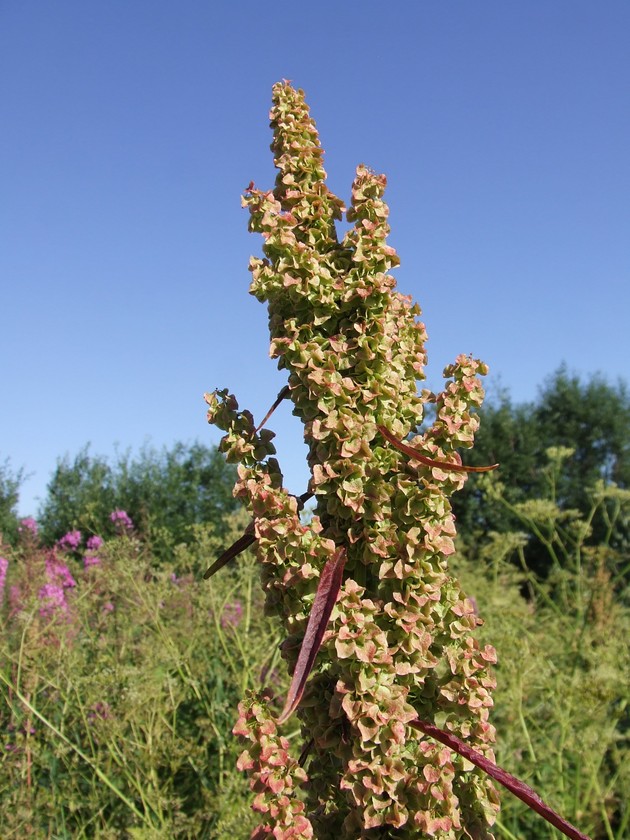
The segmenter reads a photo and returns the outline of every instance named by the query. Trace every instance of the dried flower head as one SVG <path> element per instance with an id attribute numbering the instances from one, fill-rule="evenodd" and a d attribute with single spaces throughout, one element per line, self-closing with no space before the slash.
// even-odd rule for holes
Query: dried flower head
<path id="1" fill-rule="evenodd" d="M 285 81 L 274 86 L 271 122 L 277 179 L 273 191 L 249 187 L 242 202 L 250 211 L 250 229 L 263 234 L 263 258 L 251 258 L 252 294 L 268 305 L 272 356 L 289 377 L 285 395 L 303 424 L 316 507 L 309 523 L 300 521 L 300 500 L 285 490 L 270 431 L 259 427 L 226 389 L 206 395 L 209 420 L 226 432 L 220 446 L 229 461 L 239 463 L 235 494 L 247 504 L 254 522 L 241 541 L 256 544 L 268 612 L 279 615 L 288 637 L 281 652 L 294 676 L 294 697 L 283 718 L 296 706 L 308 751 L 305 777 L 274 728 L 267 694 L 246 700 L 235 731 L 252 742 L 239 766 L 250 771 L 263 821 L 254 837 L 393 837 L 488 838 L 499 806 L 496 791 L 488 777 L 460 755 L 424 736 L 412 724 L 418 719 L 437 723 L 491 758 L 494 730 L 488 719 L 492 702 L 494 650 L 480 648 L 474 636 L 477 613 L 449 571 L 447 559 L 454 551 L 455 526 L 448 497 L 467 481 L 457 449 L 472 446 L 483 390 L 478 376 L 487 372 L 485 364 L 462 354 L 446 371 L 443 392 L 418 391 L 417 380 L 424 378 L 426 332 L 417 305 L 396 291 L 390 271 L 400 261 L 388 242 L 388 209 L 383 199 L 387 179 L 359 165 L 346 218 L 352 225 L 340 241 L 335 225 L 347 208 L 326 188 L 322 148 L 302 93 Z M 427 402 L 435 408 L 435 421 L 419 435 Z M 311 609 L 321 612 L 313 623 Z"/>

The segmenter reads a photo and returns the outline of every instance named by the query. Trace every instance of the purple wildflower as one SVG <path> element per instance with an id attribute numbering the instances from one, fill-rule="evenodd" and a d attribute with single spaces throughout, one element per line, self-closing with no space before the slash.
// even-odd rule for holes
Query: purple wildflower
<path id="1" fill-rule="evenodd" d="M 103 538 L 97 535 L 92 535 L 87 541 L 87 549 L 91 551 L 95 551 L 99 549 L 103 544 Z"/>
<path id="2" fill-rule="evenodd" d="M 114 606 L 112 602 L 109 601 L 104 604 L 102 610 L 106 613 L 112 612 L 114 610 Z"/>
<path id="3" fill-rule="evenodd" d="M 31 517 L 22 518 L 18 527 L 18 533 L 25 535 L 29 535 L 33 537 L 36 537 L 38 533 L 38 527 L 37 523 L 35 519 Z"/>
<path id="4" fill-rule="evenodd" d="M 96 720 L 103 720 L 109 717 L 110 711 L 110 707 L 108 703 L 103 701 L 99 701 L 93 705 L 88 713 L 87 717 L 89 722 L 92 723 Z"/>
<path id="5" fill-rule="evenodd" d="M 2 603 L 4 596 L 4 592 L 6 580 L 6 576 L 8 567 L 8 561 L 5 557 L 0 557 L 0 604 Z"/>
<path id="6" fill-rule="evenodd" d="M 65 534 L 63 537 L 61 537 L 57 544 L 60 549 L 76 550 L 80 544 L 82 536 L 80 531 L 75 530 Z"/>
<path id="7" fill-rule="evenodd" d="M 125 510 L 115 510 L 110 515 L 110 519 L 121 533 L 127 530 L 131 530 L 133 527 L 133 522 Z"/>
<path id="8" fill-rule="evenodd" d="M 101 561 L 97 555 L 86 554 L 84 557 L 84 569 L 94 566 L 99 565 Z"/>
<path id="9" fill-rule="evenodd" d="M 42 616 L 48 618 L 52 617 L 57 612 L 68 613 L 68 606 L 63 587 L 49 583 L 42 586 L 39 591 L 38 597 L 42 605 L 39 611 Z"/>
<path id="10" fill-rule="evenodd" d="M 76 587 L 76 583 L 67 565 L 57 559 L 54 553 L 51 553 L 46 560 L 46 574 L 49 582 L 55 585 L 60 585 L 63 589 Z"/>
<path id="11" fill-rule="evenodd" d="M 221 625 L 223 629 L 225 629 L 230 626 L 235 628 L 240 623 L 242 616 L 242 604 L 238 601 L 233 602 L 225 605 L 221 618 Z"/>

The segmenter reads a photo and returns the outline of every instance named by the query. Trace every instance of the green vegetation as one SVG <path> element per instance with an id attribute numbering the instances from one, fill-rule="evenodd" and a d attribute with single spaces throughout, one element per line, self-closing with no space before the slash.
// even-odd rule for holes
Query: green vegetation
<path id="1" fill-rule="evenodd" d="M 243 530 L 245 518 L 240 512 L 223 517 L 221 539 L 211 525 L 195 526 L 187 545 L 179 545 L 168 560 L 155 558 L 149 543 L 126 531 L 89 550 L 84 539 L 77 548 L 44 549 L 32 529 L 24 528 L 16 547 L 3 546 L 7 575 L 0 574 L 3 596 L 0 653 L 0 790 L 3 838 L 208 838 L 224 840 L 246 838 L 257 819 L 251 812 L 249 784 L 235 768 L 240 746 L 231 732 L 242 692 L 263 685 L 272 687 L 278 713 L 288 688 L 278 646 L 281 638 L 264 614 L 255 561 L 248 556 L 207 582 L 200 575 L 212 559 Z M 553 499 L 553 489 L 570 455 L 557 449 L 539 468 L 547 489 L 515 505 L 508 500 L 500 476 L 481 482 L 480 496 L 519 518 L 518 531 L 490 534 L 481 541 L 461 542 L 451 564 L 483 619 L 482 642 L 492 642 L 499 654 L 493 723 L 497 729 L 497 761 L 529 783 L 555 808 L 595 840 L 624 840 L 630 833 L 630 599 L 623 571 L 628 552 L 614 547 L 630 516 L 630 492 L 608 483 L 591 491 L 591 508 L 607 507 L 610 531 L 596 544 L 584 523 L 594 519 L 596 511 L 567 516 Z M 495 837 L 534 840 L 561 837 L 506 792 Z M 549 571 L 541 577 L 527 566 L 524 553 L 529 540 L 546 539 Z M 41 591 L 53 578 L 61 582 L 67 610 Z M 289 723 L 283 728 L 298 754 L 297 728 Z M 63 570 L 54 566 L 66 565 L 76 585 L 63 587 Z M 85 556 L 100 558 L 85 567 Z"/>
<path id="2" fill-rule="evenodd" d="M 535 788 L 558 812 L 593 838 L 621 840 L 630 835 L 630 684 L 630 590 L 627 585 L 629 553 L 615 547 L 630 518 L 630 491 L 600 480 L 584 494 L 591 501 L 584 513 L 563 508 L 558 502 L 557 487 L 572 455 L 570 449 L 550 448 L 545 465 L 541 464 L 542 495 L 511 503 L 498 476 L 482 480 L 481 498 L 505 509 L 519 524 L 519 530 L 491 533 L 481 542 L 462 543 L 452 565 L 485 621 L 481 638 L 493 642 L 499 654 L 493 723 L 497 729 L 497 762 Z M 561 836 L 514 798 L 504 794 L 496 836 L 525 840 Z M 545 574 L 541 576 L 527 564 L 527 548 L 532 541 L 546 551 Z M 610 524 L 602 538 L 593 539 L 592 524 L 599 516 Z"/>
<path id="3" fill-rule="evenodd" d="M 614 385 L 599 375 L 583 380 L 563 366 L 545 382 L 534 402 L 514 405 L 506 392 L 480 410 L 482 421 L 468 460 L 472 464 L 500 462 L 503 491 L 501 500 L 481 492 L 478 482 L 468 482 L 452 502 L 460 535 L 468 542 L 487 539 L 491 532 L 507 532 L 519 526 L 520 518 L 509 506 L 547 494 L 549 488 L 545 454 L 550 447 L 571 448 L 572 457 L 562 459 L 554 478 L 554 501 L 563 512 L 577 511 L 589 519 L 589 539 L 593 544 L 612 539 L 614 547 L 627 551 L 630 546 L 630 521 L 618 516 L 611 532 L 609 517 L 611 504 L 597 506 L 591 517 L 592 492 L 598 481 L 630 489 L 630 395 L 623 381 Z M 544 575 L 550 568 L 550 555 L 542 541 L 532 537 L 524 549 L 529 567 Z"/>
<path id="4" fill-rule="evenodd" d="M 384 177 L 358 166 L 347 219 L 352 225 L 340 242 L 334 225 L 346 208 L 326 187 L 319 138 L 301 93 L 285 82 L 275 86 L 272 122 L 278 176 L 274 191 L 247 190 L 251 229 L 264 234 L 264 259 L 252 259 L 252 292 L 269 306 L 272 352 L 290 378 L 281 393 L 304 423 L 315 507 L 310 518 L 301 515 L 301 501 L 286 492 L 269 429 L 257 425 L 226 389 L 207 395 L 209 419 L 226 432 L 218 450 L 196 445 L 120 458 L 112 465 L 86 450 L 58 464 L 38 521 L 15 517 L 21 475 L 0 467 L 0 795 L 2 799 L 2 838 L 174 838 L 311 840 L 404 838 L 542 840 L 560 835 L 507 793 L 499 799 L 491 779 L 493 759 L 535 788 L 558 812 L 596 840 L 622 840 L 630 835 L 630 551 L 630 404 L 625 387 L 557 372 L 531 406 L 513 406 L 507 395 L 481 411 L 483 363 L 462 355 L 446 369 L 443 392 L 417 391 L 424 367 L 424 327 L 388 272 L 398 259 L 389 245 Z M 233 543 L 255 543 L 256 557 L 244 555 L 207 582 L 202 572 Z M 466 467 L 457 452 L 472 447 L 481 412 L 485 422 Z M 498 475 L 479 465 L 497 460 L 504 464 Z M 250 741 L 244 753 L 231 733 Z M 467 471 L 484 472 L 465 486 Z"/>
<path id="5" fill-rule="evenodd" d="M 195 443 L 187 445 L 180 442 L 160 451 L 145 446 L 135 458 L 126 452 L 111 463 L 103 457 L 91 455 L 87 446 L 72 459 L 68 456 L 59 461 L 52 477 L 38 518 L 44 543 L 52 544 L 71 528 L 94 534 L 107 534 L 111 510 L 124 510 L 151 543 L 153 553 L 166 560 L 176 545 L 190 541 L 192 526 L 211 523 L 220 530 L 223 526 L 223 517 L 240 506 L 231 493 L 237 473 L 215 448 Z"/>
<path id="6" fill-rule="evenodd" d="M 5 540 L 14 542 L 17 538 L 18 530 L 18 519 L 17 508 L 19 497 L 19 489 L 24 477 L 22 469 L 16 473 L 11 468 L 10 462 L 7 458 L 0 466 L 0 532 Z"/>
<path id="7" fill-rule="evenodd" d="M 157 563 L 148 546 L 127 531 L 102 543 L 92 540 L 89 547 L 64 540 L 53 551 L 41 547 L 33 530 L 27 530 L 16 548 L 6 553 L 0 650 L 0 798 L 2 802 L 2 838 L 177 838 L 235 837 L 252 820 L 244 796 L 245 784 L 235 769 L 238 748 L 231 733 L 236 705 L 244 690 L 276 679 L 277 640 L 263 615 L 253 558 L 245 558 L 236 570 L 216 581 L 201 582 L 200 570 L 225 544 L 210 525 L 196 527 L 194 539 L 187 547 L 178 546 L 170 562 Z M 224 518 L 221 529 L 228 541 L 236 537 L 245 525 L 242 514 L 231 514 Z"/>

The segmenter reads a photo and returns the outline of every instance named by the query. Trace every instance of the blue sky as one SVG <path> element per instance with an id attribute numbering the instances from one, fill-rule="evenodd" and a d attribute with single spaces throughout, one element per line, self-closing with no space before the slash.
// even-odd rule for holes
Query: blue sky
<path id="1" fill-rule="evenodd" d="M 20 513 L 35 513 L 57 459 L 89 443 L 94 454 L 197 439 L 214 445 L 220 434 L 206 424 L 203 392 L 227 385 L 259 419 L 286 381 L 268 356 L 267 312 L 249 293 L 248 257 L 260 250 L 259 237 L 249 234 L 239 195 L 249 182 L 271 188 L 274 177 L 268 123 L 271 85 L 285 77 L 304 89 L 321 134 L 331 189 L 347 199 L 355 167 L 361 162 L 387 174 L 393 245 L 401 257 L 398 288 L 420 302 L 429 334 L 429 385 L 439 387 L 442 368 L 463 351 L 490 363 L 489 391 L 505 385 L 516 401 L 533 399 L 541 382 L 564 361 L 576 372 L 628 377 L 630 299 L 630 3 L 574 0 L 365 2 L 169 2 L 165 0 L 21 2 L 0 4 L 0 185 L 0 359 L 0 458 L 32 475 L 23 486 Z M 299 494 L 308 480 L 300 425 L 284 404 L 272 420 L 288 488 Z"/>

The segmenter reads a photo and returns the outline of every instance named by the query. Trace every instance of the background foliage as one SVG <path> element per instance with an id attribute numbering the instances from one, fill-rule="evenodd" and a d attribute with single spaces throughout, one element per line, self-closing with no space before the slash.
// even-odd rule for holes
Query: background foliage
<path id="1" fill-rule="evenodd" d="M 224 544 L 211 525 L 198 526 L 189 547 L 179 546 L 170 562 L 157 565 L 148 545 L 127 532 L 99 546 L 97 563 L 88 550 L 50 552 L 29 536 L 9 554 L 0 656 L 0 789 L 3 838 L 221 837 L 238 835 L 251 816 L 242 794 L 243 783 L 234 769 L 238 748 L 230 733 L 238 700 L 246 688 L 258 685 L 262 675 L 274 680 L 278 644 L 262 612 L 253 560 L 245 558 L 238 568 L 215 582 L 200 582 L 200 571 Z M 51 611 L 44 609 L 43 587 L 53 559 L 70 572 L 72 583 L 65 576 L 64 602 Z M 230 514 L 222 524 L 227 539 L 234 539 L 244 527 L 243 514 Z"/>
<path id="2" fill-rule="evenodd" d="M 513 404 L 507 391 L 503 391 L 493 400 L 487 400 L 480 412 L 482 421 L 467 461 L 472 464 L 499 463 L 503 492 L 500 500 L 483 492 L 478 482 L 471 481 L 452 499 L 459 533 L 469 542 L 487 539 L 491 531 L 506 532 L 519 526 L 519 517 L 510 509 L 511 505 L 548 493 L 547 450 L 551 447 L 565 447 L 572 450 L 572 456 L 563 460 L 554 479 L 554 500 L 563 511 L 575 510 L 586 516 L 591 509 L 592 489 L 599 480 L 616 484 L 619 488 L 630 489 L 630 395 L 624 382 L 612 384 L 599 374 L 583 380 L 563 366 L 542 385 L 537 399 L 532 403 Z M 597 509 L 590 525 L 592 543 L 611 538 L 616 548 L 628 549 L 630 523 L 626 517 L 618 519 L 611 534 L 606 506 Z M 528 565 L 543 576 L 549 569 L 550 557 L 544 546 L 532 535 L 525 548 Z"/>
<path id="3" fill-rule="evenodd" d="M 41 512 L 57 510 L 57 531 L 50 524 L 38 535 L 17 520 L 16 505 L 20 478 L 6 462 L 0 472 L 0 505 L 3 541 L 0 568 L 0 796 L 3 802 L 1 834 L 3 838 L 242 838 L 253 824 L 246 782 L 234 767 L 240 748 L 231 732 L 243 690 L 271 684 L 280 705 L 287 690 L 276 635 L 263 614 L 255 564 L 247 557 L 207 582 L 200 577 L 213 558 L 244 529 L 243 514 L 232 509 L 230 468 L 211 473 L 216 453 L 177 446 L 171 459 L 153 454 L 124 471 L 84 452 L 65 464 L 50 484 L 74 489 L 45 501 Z M 497 761 L 531 784 L 551 805 L 596 840 L 622 840 L 630 835 L 630 686 L 630 640 L 628 439 L 628 392 L 598 379 L 583 382 L 562 370 L 542 388 L 539 402 L 529 406 L 513 406 L 507 397 L 484 408 L 478 446 L 469 459 L 504 461 L 499 476 L 469 483 L 456 498 L 461 536 L 452 566 L 485 621 L 482 641 L 494 644 L 499 655 L 493 722 L 498 731 Z M 506 793 L 496 837 L 535 840 L 559 836 Z M 154 525 L 117 532 L 108 515 L 134 496 L 106 495 L 134 474 L 140 520 Z M 50 611 L 42 594 L 52 561 L 67 568 L 75 584 L 63 588 L 68 610 Z M 216 474 L 219 486 L 193 494 L 194 466 L 205 465 L 207 486 Z M 84 529 L 76 549 L 56 542 L 77 525 Z M 97 531 L 107 538 L 101 548 L 89 550 L 86 539 Z M 551 408 L 566 399 L 568 417 L 554 420 Z M 288 729 L 296 756 L 302 746 Z"/>
<path id="4" fill-rule="evenodd" d="M 90 533 L 107 533 L 109 512 L 116 509 L 124 509 L 151 543 L 153 553 L 165 559 L 175 546 L 190 539 L 192 526 L 212 522 L 219 534 L 224 527 L 224 516 L 236 510 L 239 505 L 231 494 L 237 472 L 214 447 L 179 442 L 160 451 L 145 446 L 135 458 L 128 452 L 120 455 L 111 463 L 103 457 L 91 454 L 86 446 L 72 459 L 68 455 L 59 461 L 47 489 L 47 493 L 38 517 L 44 542 L 51 544 L 72 527 Z"/>

